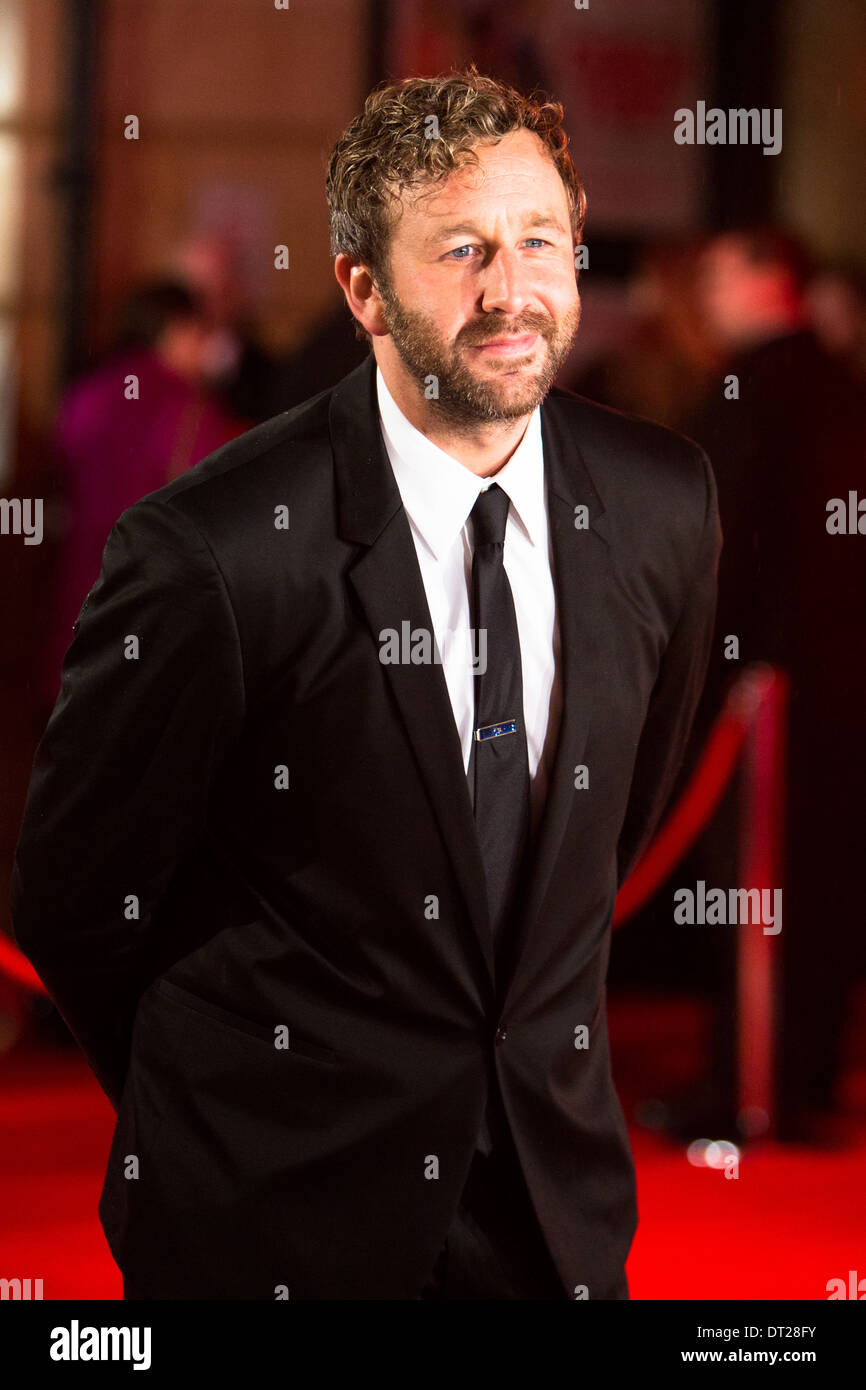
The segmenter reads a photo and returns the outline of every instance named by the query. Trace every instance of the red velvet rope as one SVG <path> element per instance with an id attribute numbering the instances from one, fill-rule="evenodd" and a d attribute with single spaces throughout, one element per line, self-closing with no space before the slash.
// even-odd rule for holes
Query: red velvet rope
<path id="1" fill-rule="evenodd" d="M 0 930 L 0 972 L 16 982 L 37 993 L 46 994 L 47 992 L 39 977 L 30 963 L 8 936 Z"/>
<path id="2" fill-rule="evenodd" d="M 779 674 L 771 667 L 757 663 L 745 671 L 729 691 L 725 704 L 712 729 L 700 760 L 682 796 L 621 888 L 615 903 L 613 927 L 620 926 L 648 901 L 692 846 L 709 821 L 732 776 L 748 732 L 765 700 L 777 700 L 779 692 Z"/>

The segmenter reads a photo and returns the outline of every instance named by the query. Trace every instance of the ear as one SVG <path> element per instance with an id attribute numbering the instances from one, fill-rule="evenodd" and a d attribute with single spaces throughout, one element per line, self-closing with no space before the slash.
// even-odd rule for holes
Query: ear
<path id="1" fill-rule="evenodd" d="M 341 253 L 335 257 L 334 268 L 335 276 L 343 291 L 349 308 L 353 315 L 372 336 L 383 336 L 389 333 L 385 321 L 381 299 L 367 267 L 353 260 L 347 254 Z"/>

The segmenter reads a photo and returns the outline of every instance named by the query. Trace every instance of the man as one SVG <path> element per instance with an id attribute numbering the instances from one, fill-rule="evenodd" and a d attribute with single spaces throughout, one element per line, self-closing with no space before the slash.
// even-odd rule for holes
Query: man
<path id="1" fill-rule="evenodd" d="M 862 610 L 866 565 L 858 538 L 828 528 L 828 503 L 860 488 L 865 417 L 863 391 L 844 363 L 824 350 L 809 323 L 810 256 L 800 240 L 779 226 L 739 226 L 711 239 L 704 250 L 699 278 L 705 321 L 727 359 L 694 433 L 717 462 L 719 508 L 726 541 L 720 567 L 715 649 L 721 651 L 729 634 L 739 638 L 739 661 L 718 662 L 711 674 L 696 721 L 698 732 L 717 713 L 727 687 L 745 663 L 771 662 L 789 677 L 784 855 L 784 928 L 777 939 L 779 992 L 774 1124 L 777 1139 L 834 1141 L 852 984 L 862 957 L 862 902 L 866 885 L 860 848 L 864 765 L 862 725 L 866 688 Z M 734 1096 L 736 1075 L 734 941 L 715 933 L 707 941 L 717 958 L 721 985 L 715 996 L 718 1010 L 709 1108 L 696 1097 L 673 1122 L 683 1132 L 738 1123 Z M 719 823 L 716 853 L 730 863 L 737 828 Z M 719 883 L 718 860 L 700 876 Z"/>
<path id="2" fill-rule="evenodd" d="M 253 430 L 120 517 L 67 658 L 61 695 L 37 755 L 12 886 L 16 935 L 48 984 L 119 1113 L 99 1212 L 130 1296 L 270 1299 L 628 1298 L 624 1264 L 636 1225 L 634 1170 L 623 1117 L 610 1075 L 604 989 L 614 896 L 661 812 L 681 755 L 708 661 L 719 537 L 711 466 L 691 441 L 549 388 L 578 324 L 575 262 L 586 203 L 566 149 L 560 106 L 534 103 L 473 71 L 377 90 L 333 150 L 327 180 L 336 275 L 373 355 L 333 389 Z"/>

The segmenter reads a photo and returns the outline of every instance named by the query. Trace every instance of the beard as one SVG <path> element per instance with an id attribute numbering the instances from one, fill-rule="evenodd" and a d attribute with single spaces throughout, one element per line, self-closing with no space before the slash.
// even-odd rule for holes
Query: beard
<path id="1" fill-rule="evenodd" d="M 379 275 L 376 283 L 383 306 L 384 317 L 398 354 L 432 408 L 455 427 L 476 425 L 482 422 L 508 422 L 530 414 L 543 401 L 568 354 L 579 326 L 581 308 L 579 299 L 564 317 L 557 321 L 543 313 L 528 310 L 511 320 L 494 313 L 466 324 L 451 343 L 444 340 L 429 317 L 420 310 L 409 309 L 398 297 L 388 277 Z M 466 361 L 465 350 L 500 338 L 536 332 L 544 342 L 543 356 L 533 375 L 526 375 L 524 369 L 534 354 L 503 359 L 503 365 L 496 374 L 485 378 L 475 373 Z M 435 379 L 437 394 L 430 397 L 431 378 Z"/>

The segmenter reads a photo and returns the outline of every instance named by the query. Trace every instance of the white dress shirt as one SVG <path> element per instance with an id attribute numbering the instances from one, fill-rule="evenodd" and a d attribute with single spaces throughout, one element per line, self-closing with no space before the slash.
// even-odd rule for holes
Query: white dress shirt
<path id="1" fill-rule="evenodd" d="M 418 431 L 398 408 L 377 367 L 378 406 L 385 446 L 410 524 L 438 648 L 463 753 L 464 768 L 468 771 L 474 727 L 473 658 L 484 657 L 481 637 L 472 633 L 470 610 L 472 540 L 469 516 L 479 493 L 495 481 L 510 498 L 503 561 L 513 596 L 521 654 L 524 716 L 529 764 L 532 830 L 537 828 L 548 784 L 561 713 L 560 643 L 551 560 L 540 415 L 538 407 L 532 414 L 523 437 L 510 459 L 495 475 L 480 478 Z"/>

